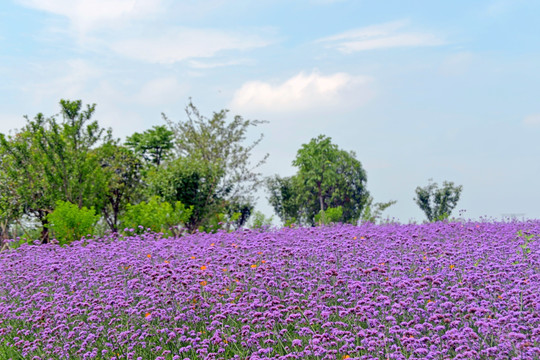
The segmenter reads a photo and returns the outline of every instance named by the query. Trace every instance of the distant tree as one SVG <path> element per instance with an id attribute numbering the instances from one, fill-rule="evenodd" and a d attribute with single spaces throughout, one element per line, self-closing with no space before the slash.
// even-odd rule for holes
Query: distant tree
<path id="1" fill-rule="evenodd" d="M 272 226 L 273 218 L 273 216 L 267 217 L 263 213 L 259 211 L 255 211 L 251 219 L 250 220 L 249 228 L 254 229 L 259 229 Z"/>
<path id="2" fill-rule="evenodd" d="M 134 201 L 137 202 L 142 194 L 142 162 L 131 150 L 126 147 L 110 143 L 106 143 L 95 150 L 101 167 L 104 172 L 106 181 L 105 201 L 102 210 L 103 216 L 110 230 L 114 232 L 118 231 L 120 215 L 125 211 L 127 205 Z"/>
<path id="3" fill-rule="evenodd" d="M 301 146 L 292 165 L 299 167 L 296 181 L 300 190 L 298 199 L 304 208 L 304 215 L 307 222 L 313 225 L 315 215 L 329 208 L 342 208 L 342 222 L 356 223 L 369 196 L 366 186 L 367 176 L 360 162 L 356 158 L 355 153 L 341 150 L 331 142 L 331 138 L 322 135 Z"/>
<path id="4" fill-rule="evenodd" d="M 173 147 L 173 139 L 174 133 L 165 126 L 155 126 L 151 129 L 147 130 L 142 133 L 135 133 L 126 139 L 125 145 L 131 149 L 148 163 L 152 164 L 158 167 L 168 158 Z"/>
<path id="5" fill-rule="evenodd" d="M 462 190 L 462 186 L 455 186 L 453 182 L 444 181 L 442 188 L 438 188 L 438 184 L 429 179 L 429 184 L 424 187 L 417 187 L 415 191 L 416 195 L 415 201 L 420 208 L 425 214 L 430 222 L 447 219 L 459 200 Z"/>
<path id="6" fill-rule="evenodd" d="M 398 202 L 394 200 L 382 203 L 378 202 L 373 204 L 374 199 L 370 195 L 363 210 L 360 220 L 364 222 L 378 223 L 376 222 L 381 219 L 382 212 L 391 206 Z"/>
<path id="7" fill-rule="evenodd" d="M 252 206 L 254 199 L 253 194 L 262 183 L 261 174 L 255 170 L 267 161 L 268 154 L 255 165 L 251 164 L 250 159 L 253 149 L 259 144 L 263 137 L 262 133 L 252 144 L 244 145 L 247 132 L 250 127 L 265 123 L 265 121 L 255 120 L 246 120 L 237 115 L 231 121 L 227 120 L 228 109 L 213 113 L 210 118 L 203 116 L 191 101 L 185 109 L 188 120 L 175 123 L 168 119 L 165 114 L 161 114 L 174 133 L 174 143 L 177 156 L 187 158 L 213 166 L 220 168 L 218 178 L 212 177 L 212 181 L 217 181 L 212 186 L 214 198 L 219 198 L 218 207 L 222 208 L 215 213 L 224 212 L 225 208 Z"/>
<path id="8" fill-rule="evenodd" d="M 33 120 L 26 117 L 27 125 L 13 136 L 0 135 L 0 152 L 3 164 L 1 177 L 8 180 L 3 184 L 9 188 L 10 204 L 13 211 L 21 210 L 24 214 L 35 217 L 43 224 L 41 237 L 44 242 L 48 242 L 47 214 L 54 210 L 58 199 L 75 204 L 80 208 L 93 206 L 99 211 L 103 207 L 106 180 L 93 149 L 101 142 L 113 142 L 110 131 L 100 128 L 97 121 L 91 121 L 96 105 L 89 105 L 83 110 L 81 101 L 60 100 L 62 121 L 58 122 L 55 116 L 46 119 L 40 112 Z"/>
<path id="9" fill-rule="evenodd" d="M 300 190 L 298 184 L 295 183 L 296 177 L 285 177 L 283 178 L 276 175 L 275 176 L 267 178 L 266 182 L 266 186 L 270 194 L 268 200 L 275 212 L 283 223 L 296 223 L 302 216 L 302 207 L 298 199 L 298 197 Z"/>
<path id="10" fill-rule="evenodd" d="M 158 196 L 167 202 L 173 204 L 179 201 L 187 206 L 193 206 L 193 210 L 189 219 L 186 223 L 186 226 L 191 233 L 207 222 L 212 215 L 220 213 L 224 208 L 223 201 L 223 194 L 217 187 L 219 180 L 222 176 L 223 170 L 219 165 L 195 159 L 185 157 L 181 157 L 170 161 L 164 166 L 151 170 L 147 175 L 145 179 L 147 186 L 147 191 L 150 196 Z"/>
<path id="11" fill-rule="evenodd" d="M 355 157 L 355 153 L 341 150 L 331 142 L 331 138 L 322 135 L 301 146 L 292 165 L 299 167 L 298 173 L 291 177 L 283 178 L 276 176 L 267 179 L 266 186 L 270 193 L 269 201 L 276 213 L 284 223 L 296 222 L 311 225 L 329 218 L 325 211 L 331 207 L 331 221 L 356 223 L 360 217 L 369 195 L 366 189 L 366 174 L 361 164 Z"/>

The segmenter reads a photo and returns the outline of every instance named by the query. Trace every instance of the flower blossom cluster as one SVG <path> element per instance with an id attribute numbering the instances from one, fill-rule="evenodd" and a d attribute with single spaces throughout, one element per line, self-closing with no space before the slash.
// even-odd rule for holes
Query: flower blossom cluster
<path id="1" fill-rule="evenodd" d="M 343 225 L 309 228 L 286 228 L 266 231 L 244 230 L 231 233 L 197 234 L 165 239 L 154 233 L 120 238 L 113 235 L 104 238 L 77 242 L 65 247 L 56 245 L 26 246 L 0 254 L 0 359 L 105 359 L 109 360 L 260 359 L 540 359 L 540 260 L 540 221 L 523 222 L 486 222 L 438 223 L 419 225 Z"/>

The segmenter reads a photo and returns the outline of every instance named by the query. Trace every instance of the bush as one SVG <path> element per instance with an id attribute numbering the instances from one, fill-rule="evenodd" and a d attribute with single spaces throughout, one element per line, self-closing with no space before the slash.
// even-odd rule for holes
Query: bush
<path id="1" fill-rule="evenodd" d="M 170 203 L 163 201 L 159 196 L 152 196 L 148 202 L 143 201 L 135 205 L 127 204 L 126 211 L 122 219 L 122 226 L 131 231 L 140 234 L 146 231 L 160 232 L 169 236 L 177 236 L 180 232 L 178 228 L 185 226 L 193 211 L 193 206 L 186 208 L 184 204 L 177 200 L 173 207 Z"/>
<path id="2" fill-rule="evenodd" d="M 321 210 L 314 218 L 315 222 L 320 224 L 321 225 L 327 225 L 331 223 L 336 223 L 341 221 L 342 219 L 343 214 L 343 210 L 341 206 L 339 206 L 334 208 L 330 207 L 326 209 L 326 211 Z"/>
<path id="3" fill-rule="evenodd" d="M 47 216 L 48 223 L 47 227 L 52 231 L 53 235 L 59 243 L 60 245 L 69 244 L 71 241 L 80 239 L 84 236 L 93 235 L 94 227 L 100 217 L 95 212 L 93 206 L 89 209 L 85 207 L 80 208 L 76 205 L 69 202 L 57 201 L 56 204 L 56 209 Z"/>
<path id="4" fill-rule="evenodd" d="M 248 226 L 252 229 L 259 229 L 264 227 L 268 227 L 272 226 L 273 216 L 271 216 L 268 218 L 261 212 L 260 211 L 256 211 L 253 215 L 250 226 Z"/>

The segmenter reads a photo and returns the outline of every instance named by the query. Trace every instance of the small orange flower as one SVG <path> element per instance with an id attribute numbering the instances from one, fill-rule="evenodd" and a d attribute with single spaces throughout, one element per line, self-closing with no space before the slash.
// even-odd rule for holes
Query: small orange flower
<path id="1" fill-rule="evenodd" d="M 145 315 L 145 318 L 147 318 L 151 316 L 151 313 L 147 312 Z"/>
<path id="2" fill-rule="evenodd" d="M 169 261 L 165 260 L 164 263 L 169 264 Z"/>
<path id="3" fill-rule="evenodd" d="M 211 243 L 210 246 L 214 246 L 215 244 L 216 243 Z"/>
<path id="4" fill-rule="evenodd" d="M 257 266 L 258 265 L 255 264 L 251 265 L 251 268 L 256 268 Z"/>
<path id="5" fill-rule="evenodd" d="M 191 256 L 191 259 L 195 259 L 196 257 L 195 256 Z"/>
<path id="6" fill-rule="evenodd" d="M 265 263 L 266 263 L 266 260 L 263 260 L 260 262 Z"/>
<path id="7" fill-rule="evenodd" d="M 151 258 L 151 254 L 147 254 L 147 257 L 150 258 Z"/>
<path id="8" fill-rule="evenodd" d="M 365 240 L 365 237 L 363 236 L 359 238 L 362 240 Z"/>
<path id="9" fill-rule="evenodd" d="M 202 286 L 206 286 L 207 284 L 207 282 L 205 281 L 201 281 L 200 284 Z"/>
<path id="10" fill-rule="evenodd" d="M 127 270 L 131 267 L 129 266 L 125 266 L 124 269 Z"/>
<path id="11" fill-rule="evenodd" d="M 225 272 L 228 270 L 225 268 L 222 269 L 224 273 Z"/>
<path id="12" fill-rule="evenodd" d="M 449 267 L 450 269 L 454 269 L 455 265 L 451 264 Z"/>
<path id="13" fill-rule="evenodd" d="M 356 240 L 357 239 L 356 235 L 354 238 L 353 236 L 353 240 Z"/>
<path id="14" fill-rule="evenodd" d="M 502 296 L 500 295 L 497 297 L 500 299 L 502 299 Z"/>
<path id="15" fill-rule="evenodd" d="M 263 253 L 261 252 L 257 252 L 258 255 L 261 255 Z"/>
<path id="16" fill-rule="evenodd" d="M 201 270 L 206 270 L 207 267 L 203 265 L 203 266 L 200 267 Z"/>
<path id="17" fill-rule="evenodd" d="M 348 359 L 351 357 L 349 355 L 345 355 L 344 357 L 343 355 L 343 360 Z"/>

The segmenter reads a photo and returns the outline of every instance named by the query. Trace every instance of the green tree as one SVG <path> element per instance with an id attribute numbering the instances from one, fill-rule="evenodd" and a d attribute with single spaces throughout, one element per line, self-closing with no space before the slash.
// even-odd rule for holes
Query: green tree
<path id="1" fill-rule="evenodd" d="M 222 209 L 216 209 L 215 213 L 224 213 L 227 208 L 243 207 L 248 203 L 251 208 L 254 201 L 253 194 L 262 183 L 261 174 L 255 171 L 258 167 L 265 163 L 267 155 L 253 166 L 249 160 L 254 147 L 258 145 L 263 137 L 262 133 L 252 144 L 244 145 L 249 128 L 265 123 L 265 121 L 253 120 L 246 120 L 237 115 L 231 121 L 227 120 L 228 109 L 213 113 L 210 118 L 203 116 L 190 100 L 186 110 L 187 120 L 175 123 L 168 119 L 165 114 L 161 114 L 174 133 L 175 150 L 178 157 L 187 158 L 199 162 L 218 167 L 220 176 L 210 178 L 217 183 L 211 185 L 214 191 L 214 197 L 221 200 L 216 204 Z"/>
<path id="2" fill-rule="evenodd" d="M 173 147 L 173 137 L 174 133 L 166 128 L 166 126 L 155 126 L 151 129 L 147 130 L 142 133 L 135 133 L 126 139 L 125 145 L 133 150 L 137 154 L 142 157 L 145 161 L 158 167 L 168 158 Z"/>
<path id="3" fill-rule="evenodd" d="M 297 185 L 296 177 L 280 177 L 277 175 L 266 179 L 266 187 L 270 194 L 268 200 L 275 212 L 283 223 L 294 223 L 301 218 L 303 209 L 298 199 L 298 195 L 300 191 L 298 183 Z"/>
<path id="4" fill-rule="evenodd" d="M 379 203 L 373 203 L 374 199 L 370 195 L 362 212 L 361 221 L 366 222 L 377 223 L 377 221 L 381 219 L 382 213 L 384 210 L 398 202 L 394 200 L 382 203 L 378 202 Z"/>
<path id="5" fill-rule="evenodd" d="M 99 212 L 103 206 L 106 180 L 96 155 L 92 150 L 101 142 L 113 142 L 111 133 L 99 127 L 98 122 L 91 119 L 95 111 L 95 105 L 88 105 L 84 110 L 80 101 L 60 100 L 62 121 L 58 122 L 55 115 L 47 119 L 40 112 L 33 120 L 26 117 L 27 125 L 13 136 L 0 135 L 0 150 L 2 162 L 2 178 L 8 179 L 5 185 L 10 189 L 10 205 L 14 211 L 22 210 L 24 214 L 35 217 L 43 224 L 41 237 L 44 242 L 48 241 L 47 215 L 54 209 L 58 200 L 74 203 L 80 208 L 94 206 Z"/>
<path id="6" fill-rule="evenodd" d="M 142 174 L 141 172 L 142 164 L 138 157 L 128 148 L 111 143 L 105 143 L 96 150 L 100 165 L 104 172 L 106 181 L 105 200 L 102 211 L 105 220 L 110 230 L 114 232 L 118 232 L 119 218 L 129 203 L 139 200 L 142 190 Z"/>
<path id="7" fill-rule="evenodd" d="M 462 190 L 462 185 L 455 186 L 453 182 L 444 181 L 442 188 L 437 187 L 439 186 L 430 179 L 428 185 L 424 187 L 417 187 L 415 191 L 416 195 L 415 201 L 422 211 L 423 211 L 430 222 L 442 220 L 448 218 L 459 200 Z"/>
<path id="8" fill-rule="evenodd" d="M 255 211 L 251 219 L 250 220 L 249 228 L 254 229 L 261 229 L 267 227 L 265 228 L 272 226 L 273 218 L 273 216 L 267 217 L 263 213 L 259 211 Z"/>
<path id="9" fill-rule="evenodd" d="M 213 214 L 218 214 L 225 208 L 223 205 L 223 195 L 217 187 L 218 181 L 222 176 L 223 170 L 218 164 L 214 164 L 200 160 L 185 157 L 181 157 L 170 161 L 164 166 L 152 170 L 146 175 L 147 190 L 148 194 L 159 196 L 165 201 L 172 203 L 179 201 L 188 206 L 193 206 L 193 211 L 189 220 L 186 224 L 187 229 L 192 232 L 198 229 L 208 221 Z"/>
<path id="10" fill-rule="evenodd" d="M 341 150 L 331 142 L 331 138 L 322 135 L 301 146 L 292 165 L 299 168 L 294 180 L 297 184 L 296 188 L 298 192 L 297 200 L 303 208 L 304 221 L 312 225 L 316 224 L 314 218 L 316 214 L 323 212 L 328 208 L 342 208 L 342 222 L 356 223 L 369 196 L 366 186 L 367 176 L 360 162 L 356 158 L 355 153 Z"/>

